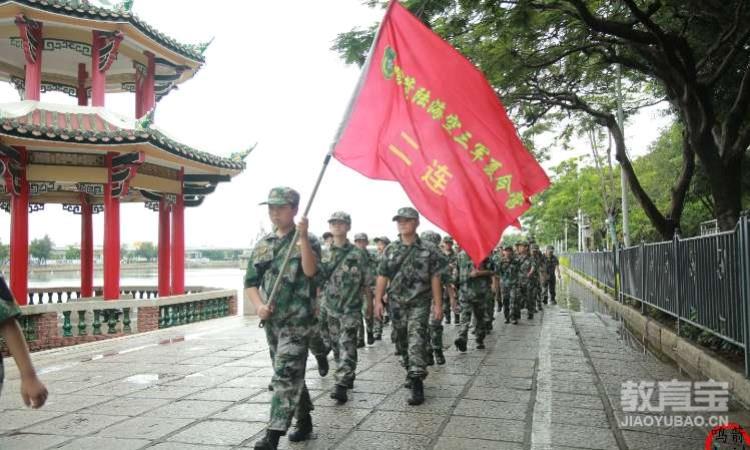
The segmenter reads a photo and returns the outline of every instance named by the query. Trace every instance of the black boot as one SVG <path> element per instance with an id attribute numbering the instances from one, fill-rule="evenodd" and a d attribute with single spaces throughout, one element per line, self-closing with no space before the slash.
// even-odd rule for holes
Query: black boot
<path id="1" fill-rule="evenodd" d="M 445 315 L 445 323 L 449 325 L 450 323 L 451 325 L 451 314 L 449 313 Z"/>
<path id="2" fill-rule="evenodd" d="M 321 377 L 325 377 L 329 371 L 329 364 L 326 356 L 316 356 L 316 358 L 318 365 L 318 370 L 319 374 Z"/>
<path id="3" fill-rule="evenodd" d="M 421 405 L 424 401 L 424 393 L 423 382 L 421 378 L 413 378 L 411 386 L 412 393 L 411 397 L 408 401 L 408 405 Z"/>
<path id="4" fill-rule="evenodd" d="M 459 351 L 464 352 L 465 352 L 467 348 L 467 344 L 465 339 L 459 338 L 454 341 L 455 345 Z"/>
<path id="5" fill-rule="evenodd" d="M 346 386 L 337 384 L 334 389 L 334 391 L 330 394 L 330 398 L 335 399 L 340 404 L 346 403 L 348 401 L 347 390 Z"/>
<path id="6" fill-rule="evenodd" d="M 446 362 L 442 349 L 435 349 L 434 354 L 435 360 L 438 365 L 444 365 Z"/>
<path id="7" fill-rule="evenodd" d="M 289 434 L 288 439 L 291 442 L 300 442 L 309 439 L 312 432 L 313 428 L 311 417 L 308 412 L 308 414 L 302 418 L 297 420 L 296 428 L 293 432 Z"/>
<path id="8" fill-rule="evenodd" d="M 433 366 L 435 363 L 434 355 L 432 350 L 428 350 L 427 353 L 427 365 L 429 366 Z"/>
<path id="9" fill-rule="evenodd" d="M 518 319 L 514 318 L 512 321 L 513 324 L 516 325 L 518 324 Z"/>
<path id="10" fill-rule="evenodd" d="M 476 349 L 477 349 L 481 350 L 486 348 L 484 344 L 483 340 L 477 340 L 477 344 Z"/>
<path id="11" fill-rule="evenodd" d="M 376 335 L 374 335 L 374 337 L 375 341 L 379 341 L 382 340 L 382 335 L 378 334 Z"/>
<path id="12" fill-rule="evenodd" d="M 261 440 L 257 441 L 254 445 L 254 450 L 277 450 L 279 440 L 281 436 L 285 434 L 284 432 L 276 430 L 266 430 L 266 434 Z"/>
<path id="13" fill-rule="evenodd" d="M 372 332 L 368 332 L 367 335 L 367 344 L 369 345 L 373 345 L 375 341 L 375 340 L 374 336 Z"/>
<path id="14" fill-rule="evenodd" d="M 454 325 L 459 325 L 460 323 L 460 315 L 458 314 L 454 314 Z"/>
<path id="15" fill-rule="evenodd" d="M 364 339 L 358 339 L 357 342 L 357 348 L 363 348 L 365 347 L 365 343 Z"/>
<path id="16" fill-rule="evenodd" d="M 504 323 L 506 324 L 510 323 L 510 319 L 507 317 L 506 316 L 505 321 Z"/>

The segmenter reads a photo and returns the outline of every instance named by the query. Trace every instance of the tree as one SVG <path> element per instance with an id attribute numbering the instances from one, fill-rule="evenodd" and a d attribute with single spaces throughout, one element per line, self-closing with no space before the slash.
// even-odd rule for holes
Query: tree
<path id="1" fill-rule="evenodd" d="M 750 7 L 744 0 L 622 0 L 615 2 L 600 0 L 502 0 L 491 2 L 476 0 L 414 0 L 405 3 L 415 12 L 484 71 L 519 124 L 532 134 L 550 126 L 548 121 L 568 117 L 575 126 L 586 117 L 607 128 L 614 138 L 617 159 L 627 176 L 631 191 L 651 223 L 661 236 L 667 238 L 679 227 L 686 196 L 695 171 L 696 156 L 702 165 L 712 200 L 712 212 L 723 230 L 735 226 L 742 206 L 742 164 L 750 144 L 750 123 L 746 119 L 750 105 Z M 659 208 L 641 183 L 626 152 L 625 141 L 613 113 L 615 97 L 612 93 L 621 71 L 624 80 L 626 116 L 645 105 L 666 100 L 683 128 L 679 170 L 673 184 L 666 212 Z M 357 54 L 373 36 L 366 31 L 354 30 L 339 36 L 334 47 L 347 62 L 362 62 L 362 56 Z"/>
<path id="2" fill-rule="evenodd" d="M 151 261 L 156 258 L 157 254 L 157 249 L 153 243 L 149 242 L 142 242 L 137 245 L 134 253 L 136 257 L 143 258 L 147 260 L 147 261 Z"/>
<path id="3" fill-rule="evenodd" d="M 80 259 L 81 255 L 81 253 L 80 248 L 71 245 L 66 248 L 65 255 L 65 259 L 68 260 L 76 260 Z"/>
<path id="4" fill-rule="evenodd" d="M 29 252 L 31 256 L 40 262 L 40 264 L 46 264 L 46 262 L 49 258 L 53 245 L 51 240 L 47 234 L 41 239 L 34 239 L 30 244 L 29 248 Z"/>

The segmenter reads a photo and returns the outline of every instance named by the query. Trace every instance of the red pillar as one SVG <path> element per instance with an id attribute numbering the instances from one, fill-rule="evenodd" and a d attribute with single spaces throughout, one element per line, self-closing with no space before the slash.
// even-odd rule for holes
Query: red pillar
<path id="1" fill-rule="evenodd" d="M 25 90 L 24 99 L 40 101 L 42 77 L 42 60 L 43 46 L 42 23 L 27 19 L 23 15 L 18 15 L 15 21 L 18 27 L 23 44 L 25 60 Z"/>
<path id="2" fill-rule="evenodd" d="M 26 178 L 26 162 L 27 158 L 26 149 L 22 147 L 16 147 L 21 156 L 22 167 L 20 192 L 16 195 L 11 194 L 11 221 L 10 256 L 10 287 L 18 305 L 26 305 L 28 301 L 28 268 L 29 254 L 28 231 L 29 201 L 29 188 Z"/>
<path id="3" fill-rule="evenodd" d="M 91 98 L 92 106 L 99 107 L 103 107 L 105 104 L 106 80 L 106 71 L 100 71 L 99 66 L 100 52 L 104 44 L 105 40 L 99 31 L 94 30 L 92 40 L 92 53 L 91 82 L 92 94 Z"/>
<path id="4" fill-rule="evenodd" d="M 145 52 L 147 59 L 147 70 L 142 93 L 143 97 L 141 105 L 142 105 L 142 111 L 143 115 L 147 114 L 155 105 L 156 100 L 155 95 L 155 55 L 149 52 Z"/>
<path id="5" fill-rule="evenodd" d="M 88 75 L 86 71 L 86 67 L 84 63 L 79 63 L 78 70 L 77 96 L 79 106 L 88 106 L 88 99 L 86 87 L 86 82 Z"/>
<path id="6" fill-rule="evenodd" d="M 176 203 L 172 206 L 172 295 L 182 295 L 185 291 L 184 271 L 185 253 L 184 230 L 184 213 L 185 207 L 182 192 L 177 195 Z M 179 174 L 180 186 L 182 184 L 184 169 L 181 169 Z"/>
<path id="7" fill-rule="evenodd" d="M 82 197 L 81 206 L 81 297 L 93 297 L 93 276 L 94 272 L 93 249 L 93 235 L 92 206 L 86 199 Z"/>
<path id="8" fill-rule="evenodd" d="M 119 214 L 120 206 L 119 197 L 112 196 L 112 158 L 116 155 L 113 153 L 108 153 L 106 157 L 106 163 L 108 171 L 108 180 L 105 185 L 104 200 L 104 258 L 103 262 L 104 278 L 103 294 L 105 300 L 118 299 L 120 294 L 120 229 Z"/>
<path id="9" fill-rule="evenodd" d="M 159 203 L 159 231 L 158 264 L 158 288 L 160 297 L 169 296 L 171 293 L 170 267 L 171 263 L 170 240 L 170 211 L 168 202 L 162 198 Z"/>

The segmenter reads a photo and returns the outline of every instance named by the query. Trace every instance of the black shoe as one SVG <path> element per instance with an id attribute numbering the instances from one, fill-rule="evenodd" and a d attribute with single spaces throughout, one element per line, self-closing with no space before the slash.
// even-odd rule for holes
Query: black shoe
<path id="1" fill-rule="evenodd" d="M 556 300 L 552 299 L 554 300 L 551 300 L 551 304 L 554 305 L 555 305 L 557 304 Z"/>
<path id="2" fill-rule="evenodd" d="M 395 353 L 394 351 L 394 356 L 401 356 L 402 353 L 401 352 L 399 349 L 396 349 Z"/>
<path id="3" fill-rule="evenodd" d="M 484 343 L 482 342 L 484 341 L 478 341 L 477 344 L 476 349 L 481 350 L 486 348 Z"/>
<path id="4" fill-rule="evenodd" d="M 346 385 L 347 389 L 353 389 L 354 387 L 354 379 L 353 377 L 350 381 L 346 382 L 345 383 L 345 387 Z"/>
<path id="5" fill-rule="evenodd" d="M 467 346 L 466 340 L 462 339 L 463 338 L 459 338 L 454 341 L 454 343 L 458 350 L 462 352 L 466 352 Z"/>
<path id="6" fill-rule="evenodd" d="M 421 378 L 413 378 L 411 386 L 412 393 L 411 397 L 408 401 L 408 405 L 419 405 L 423 403 L 425 399 L 424 398 L 424 392 L 423 383 Z"/>
<path id="7" fill-rule="evenodd" d="M 316 358 L 318 365 L 318 370 L 320 377 L 324 377 L 328 374 L 329 370 L 329 364 L 326 356 L 316 356 Z"/>
<path id="8" fill-rule="evenodd" d="M 357 348 L 363 348 L 365 347 L 365 343 L 364 339 L 357 341 Z"/>
<path id="9" fill-rule="evenodd" d="M 257 441 L 254 445 L 254 450 L 276 450 L 278 447 L 278 442 L 281 436 L 285 434 L 284 432 L 276 430 L 266 430 L 266 434 L 261 440 Z"/>
<path id="10" fill-rule="evenodd" d="M 445 317 L 445 323 L 449 325 L 450 323 L 451 325 L 451 315 L 449 314 L 448 313 Z"/>
<path id="11" fill-rule="evenodd" d="M 275 389 L 273 389 L 273 386 L 274 385 L 270 384 L 268 386 L 268 391 L 272 391 L 271 392 Z"/>
<path id="12" fill-rule="evenodd" d="M 439 349 L 434 351 L 434 356 L 435 360 L 438 365 L 444 365 L 446 362 L 442 349 Z"/>
<path id="13" fill-rule="evenodd" d="M 529 314 L 527 317 L 528 320 L 532 320 L 534 316 L 532 315 L 534 314 Z"/>
<path id="14" fill-rule="evenodd" d="M 454 314 L 454 324 L 456 325 L 460 324 L 460 315 L 458 314 Z"/>
<path id="15" fill-rule="evenodd" d="M 516 325 L 518 324 L 518 319 L 513 319 L 512 322 L 515 326 Z"/>
<path id="16" fill-rule="evenodd" d="M 367 334 L 367 344 L 369 345 L 373 345 L 375 340 L 373 333 L 369 332 Z"/>
<path id="17" fill-rule="evenodd" d="M 434 356 L 432 350 L 428 350 L 430 351 L 427 351 L 427 364 L 428 366 L 432 366 L 436 363 L 435 362 Z"/>
<path id="18" fill-rule="evenodd" d="M 378 334 L 379 335 L 374 335 L 375 342 L 376 341 L 378 341 L 382 340 L 382 336 Z"/>
<path id="19" fill-rule="evenodd" d="M 306 416 L 302 418 L 297 420 L 296 427 L 295 431 L 289 434 L 288 439 L 291 442 L 299 442 L 304 441 L 309 439 L 312 432 L 313 428 L 311 417 L 308 413 Z"/>
<path id="20" fill-rule="evenodd" d="M 510 319 L 508 318 L 506 318 L 504 322 L 506 324 L 510 323 Z"/>
<path id="21" fill-rule="evenodd" d="M 347 392 L 347 388 L 345 385 L 341 385 L 337 384 L 334 389 L 334 391 L 330 394 L 330 398 L 335 399 L 340 404 L 346 403 L 348 401 Z"/>

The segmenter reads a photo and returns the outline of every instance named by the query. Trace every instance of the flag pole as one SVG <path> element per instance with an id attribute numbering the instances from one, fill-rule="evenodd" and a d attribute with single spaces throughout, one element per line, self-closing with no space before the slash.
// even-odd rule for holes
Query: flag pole
<path id="1" fill-rule="evenodd" d="M 312 192 L 302 216 L 306 218 L 308 215 L 334 151 L 337 144 L 348 122 L 353 110 L 355 102 L 364 84 L 378 40 L 379 40 L 385 19 L 390 11 L 393 4 L 396 0 L 391 0 L 387 8 L 384 16 L 374 38 L 369 51 L 359 79 L 355 88 L 329 151 L 325 156 L 322 168 L 318 176 Z M 299 237 L 299 230 L 295 227 L 294 235 L 280 267 L 279 273 L 274 282 L 267 304 L 273 310 L 283 274 L 287 267 L 296 244 Z M 262 329 L 265 325 L 265 320 L 261 320 L 259 325 Z"/>

